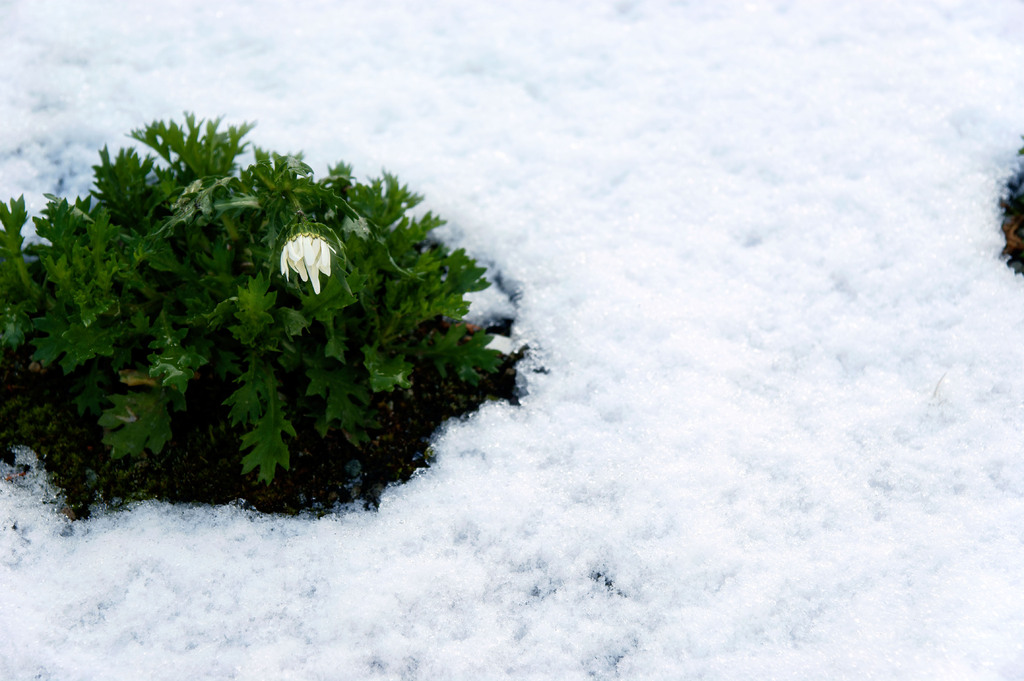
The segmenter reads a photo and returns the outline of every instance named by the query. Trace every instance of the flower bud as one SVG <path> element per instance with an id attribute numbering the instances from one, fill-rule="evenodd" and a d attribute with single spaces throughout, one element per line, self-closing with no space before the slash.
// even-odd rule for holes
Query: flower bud
<path id="1" fill-rule="evenodd" d="M 290 269 L 296 271 L 303 282 L 311 279 L 315 294 L 320 294 L 319 276 L 320 272 L 329 277 L 331 273 L 331 254 L 336 252 L 324 238 L 316 234 L 308 233 L 301 233 L 293 236 L 287 241 L 282 250 L 281 257 L 281 273 L 288 278 Z"/>

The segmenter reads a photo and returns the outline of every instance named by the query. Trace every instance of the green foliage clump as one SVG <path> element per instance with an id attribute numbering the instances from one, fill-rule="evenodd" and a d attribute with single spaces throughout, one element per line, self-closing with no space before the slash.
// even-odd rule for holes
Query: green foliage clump
<path id="1" fill-rule="evenodd" d="M 238 157 L 247 151 L 249 124 L 221 129 L 220 120 L 202 121 L 188 114 L 183 124 L 156 122 L 130 135 L 157 154 L 140 157 L 133 149 L 101 150 L 91 195 L 70 200 L 52 196 L 34 223 L 38 241 L 21 235 L 28 218 L 23 197 L 0 205 L 0 347 L 31 350 L 31 358 L 47 371 L 61 370 L 78 413 L 96 418 L 114 459 L 158 455 L 172 438 L 176 424 L 195 403 L 222 410 L 225 421 L 240 432 L 241 470 L 270 484 L 279 466 L 287 470 L 296 427 L 357 444 L 366 442 L 377 423 L 379 396 L 409 387 L 414 369 L 423 365 L 472 385 L 501 364 L 501 354 L 486 347 L 492 337 L 457 322 L 469 311 L 465 294 L 487 287 L 484 271 L 462 249 L 451 251 L 428 237 L 443 221 L 430 213 L 411 215 L 421 199 L 389 173 L 365 183 L 354 180 L 350 166 L 339 163 L 318 180 L 299 156 L 277 154 L 253 147 L 254 162 L 240 169 Z"/>

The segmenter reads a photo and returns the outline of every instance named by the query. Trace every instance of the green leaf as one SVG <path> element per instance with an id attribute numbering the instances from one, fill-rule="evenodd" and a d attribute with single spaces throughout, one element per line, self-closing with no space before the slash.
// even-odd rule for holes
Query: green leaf
<path id="1" fill-rule="evenodd" d="M 195 223 L 205 225 L 227 213 L 236 213 L 245 209 L 258 208 L 259 204 L 256 198 L 244 194 L 244 188 L 236 177 L 211 177 L 194 180 L 179 197 L 172 207 L 172 214 L 154 234 L 166 238 L 177 225 L 190 225 Z M 216 195 L 228 193 L 228 198 L 216 200 Z"/>
<path id="2" fill-rule="evenodd" d="M 346 337 L 332 325 L 326 327 L 328 338 L 323 349 L 324 357 L 336 359 L 340 362 L 345 362 L 345 352 L 347 349 Z"/>
<path id="3" fill-rule="evenodd" d="M 369 394 L 354 371 L 349 367 L 331 362 L 320 362 L 307 368 L 306 373 L 310 381 L 306 392 L 307 396 L 317 395 L 325 399 L 326 407 L 316 426 L 322 437 L 326 433 L 328 428 L 338 425 L 347 433 L 351 441 L 358 442 L 366 439 L 365 429 L 367 425 L 366 406 L 369 401 Z"/>
<path id="4" fill-rule="evenodd" d="M 422 201 L 422 197 L 410 191 L 406 185 L 400 185 L 396 176 L 385 172 L 382 178 L 372 179 L 369 185 L 356 185 L 348 191 L 349 202 L 355 210 L 375 224 L 387 228 L 402 218 L 406 212 L 417 205 Z"/>
<path id="5" fill-rule="evenodd" d="M 446 289 L 461 294 L 483 290 L 491 285 L 484 277 L 485 268 L 477 266 L 474 260 L 468 257 L 463 249 L 458 249 L 450 254 L 444 261 L 447 271 L 445 278 Z"/>
<path id="6" fill-rule="evenodd" d="M 98 424 L 110 430 L 103 436 L 103 442 L 113 448 L 111 455 L 116 459 L 128 454 L 138 455 L 145 449 L 158 454 L 171 437 L 170 420 L 161 391 L 147 390 L 121 395 L 113 395 L 109 398 L 113 406 L 105 410 L 99 420 Z"/>
<path id="7" fill-rule="evenodd" d="M 240 342 L 247 346 L 256 346 L 258 340 L 263 340 L 274 323 L 274 317 L 268 312 L 276 304 L 277 292 L 268 293 L 270 281 L 261 272 L 247 282 L 245 286 L 238 286 L 237 309 L 234 316 L 240 323 L 229 328 Z"/>
<path id="8" fill-rule="evenodd" d="M 222 404 L 231 407 L 229 417 L 234 425 L 255 423 L 263 413 L 264 409 L 265 393 L 264 394 L 265 383 L 257 378 L 261 371 L 261 367 L 254 356 L 250 361 L 248 370 L 236 381 L 241 384 Z"/>
<path id="9" fill-rule="evenodd" d="M 291 423 L 285 416 L 282 404 L 277 393 L 277 384 L 272 370 L 265 374 L 264 390 L 266 398 L 266 410 L 258 422 L 256 429 L 245 434 L 241 444 L 243 449 L 252 448 L 251 452 L 242 459 L 242 475 L 247 474 L 255 468 L 259 468 L 258 479 L 269 485 L 273 480 L 278 465 L 285 470 L 289 469 L 289 450 L 283 439 L 284 432 L 294 438 L 296 433 Z"/>
<path id="10" fill-rule="evenodd" d="M 33 360 L 38 361 L 47 366 L 54 364 L 63 352 L 64 345 L 63 340 L 63 334 L 68 328 L 68 323 L 61 307 L 55 307 L 47 316 L 34 319 L 34 327 L 45 335 L 36 334 L 33 343 L 36 349 L 32 356 Z"/>
<path id="11" fill-rule="evenodd" d="M 302 301 L 303 310 L 306 315 L 325 324 L 330 324 L 341 311 L 357 301 L 351 290 L 346 277 L 339 274 L 332 274 L 332 276 L 326 279 L 320 294 L 310 293 L 304 293 Z"/>
<path id="12" fill-rule="evenodd" d="M 61 336 L 62 346 L 65 352 L 64 356 L 60 361 L 61 366 L 65 373 L 69 373 L 74 369 L 89 360 L 97 356 L 111 356 L 114 351 L 115 329 L 94 326 L 88 327 L 78 324 L 72 324 Z"/>
<path id="13" fill-rule="evenodd" d="M 362 349 L 364 356 L 364 365 L 370 375 L 370 387 L 373 392 L 390 391 L 396 387 L 407 388 L 411 386 L 408 377 L 414 367 L 400 355 L 386 357 L 375 348 L 366 344 Z"/>
<path id="14" fill-rule="evenodd" d="M 87 413 L 100 414 L 102 405 L 106 398 L 109 382 L 101 369 L 98 360 L 93 360 L 86 371 L 82 372 L 80 377 L 75 381 L 72 392 L 75 396 L 73 400 L 80 416 Z"/>
<path id="15" fill-rule="evenodd" d="M 149 375 L 161 380 L 162 385 L 170 385 L 181 393 L 185 392 L 189 381 L 195 374 L 195 369 L 207 363 L 207 359 L 196 352 L 183 346 L 182 342 L 188 333 L 188 328 L 174 329 L 165 313 L 161 313 L 152 331 L 155 336 L 149 345 L 150 349 L 158 351 L 149 355 L 147 359 L 150 363 Z"/>
<path id="16" fill-rule="evenodd" d="M 365 240 L 371 238 L 371 231 L 368 223 L 365 218 L 353 219 L 347 215 L 342 221 L 340 228 L 346 238 L 355 237 Z"/>
<path id="17" fill-rule="evenodd" d="M 8 304 L 0 314 L 0 346 L 6 346 L 15 349 L 25 342 L 26 336 L 34 328 L 30 319 L 21 309 Z"/>
<path id="18" fill-rule="evenodd" d="M 38 264 L 31 267 L 25 258 L 22 230 L 27 220 L 24 197 L 11 199 L 8 206 L 0 202 L 0 284 L 0 301 L 15 302 L 20 314 L 33 309 L 42 301 L 43 293 L 40 287 L 33 279 L 30 269 L 38 271 Z M 3 344 L 11 345 L 16 337 L 24 331 L 22 323 L 12 326 L 13 313 L 7 313 L 8 321 L 0 321 Z M 24 337 L 20 335 L 17 345 L 24 341 Z"/>
<path id="19" fill-rule="evenodd" d="M 179 183 L 186 184 L 196 179 L 213 175 L 226 175 L 236 168 L 235 159 L 249 145 L 240 141 L 255 125 L 251 123 L 245 123 L 240 126 L 230 126 L 224 133 L 218 130 L 222 118 L 217 118 L 209 121 L 197 120 L 194 114 L 186 113 L 184 128 L 173 122 L 155 121 L 143 129 L 132 131 L 131 136 L 153 149 L 168 163 L 175 174 Z"/>
<path id="20" fill-rule="evenodd" d="M 229 198 L 220 200 L 214 202 L 214 209 L 219 213 L 249 209 L 256 209 L 260 208 L 260 204 L 257 198 L 254 196 L 244 195 L 234 195 Z"/>
<path id="21" fill-rule="evenodd" d="M 37 235 L 47 240 L 56 248 L 68 251 L 72 250 L 78 242 L 77 237 L 85 233 L 87 222 L 91 219 L 88 214 L 89 200 L 76 200 L 73 206 L 66 200 L 52 195 L 44 195 L 49 200 L 42 212 L 42 216 L 33 218 Z"/>
<path id="22" fill-rule="evenodd" d="M 43 336 L 36 335 L 34 342 L 36 349 L 33 355 L 34 359 L 46 365 L 51 365 L 59 360 L 61 366 L 65 373 L 69 373 L 87 361 L 97 356 L 110 357 L 114 352 L 114 341 L 117 335 L 116 330 L 95 325 L 89 327 L 76 323 L 70 323 L 66 316 L 58 309 L 53 309 L 49 316 L 37 318 L 34 322 L 36 329 L 43 332 Z"/>
<path id="23" fill-rule="evenodd" d="M 280 326 L 290 338 L 301 336 L 311 323 L 302 311 L 291 308 L 277 308 L 274 314 L 277 319 Z"/>
<path id="24" fill-rule="evenodd" d="M 443 335 L 436 331 L 418 344 L 415 349 L 418 355 L 431 359 L 442 376 L 446 378 L 448 369 L 453 369 L 460 379 L 473 385 L 477 385 L 480 377 L 477 369 L 489 372 L 495 371 L 501 362 L 501 353 L 486 347 L 493 337 L 484 333 L 475 333 L 467 337 L 468 327 L 464 324 L 452 324 Z"/>
<path id="25" fill-rule="evenodd" d="M 166 186 L 159 183 L 154 168 L 154 159 L 148 155 L 143 159 L 132 149 L 121 149 L 112 163 L 106 146 L 99 152 L 100 164 L 93 167 L 95 179 L 95 188 L 91 193 L 110 213 L 114 222 L 133 231 L 144 233 L 150 229 L 156 217 L 159 207 L 169 198 L 170 192 Z"/>
<path id="26" fill-rule="evenodd" d="M 21 232 L 24 225 L 27 221 L 28 216 L 25 206 L 24 195 L 16 199 L 11 199 L 8 206 L 0 202 L 0 223 L 3 229 L 3 237 L 0 241 L 0 257 L 5 259 L 17 257 L 21 257 L 23 238 Z"/>
<path id="27" fill-rule="evenodd" d="M 163 386 L 170 385 L 183 394 L 186 390 L 188 383 L 194 376 L 196 368 L 208 362 L 205 358 L 180 346 L 164 348 L 160 353 L 149 354 L 148 360 L 151 364 L 149 375 L 160 380 Z"/>

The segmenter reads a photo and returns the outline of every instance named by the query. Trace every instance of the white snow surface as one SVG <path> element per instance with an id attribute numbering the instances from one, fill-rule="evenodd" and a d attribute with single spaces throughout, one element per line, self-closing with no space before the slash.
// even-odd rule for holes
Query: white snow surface
<path id="1" fill-rule="evenodd" d="M 521 370 L 523 405 L 493 404 L 437 433 L 437 465 L 387 492 L 379 512 L 352 509 L 322 518 L 261 516 L 243 510 L 150 503 L 72 523 L 58 513 L 50 490 L 35 476 L 0 483 L 0 678 L 11 680 L 200 679 L 784 679 L 1024 679 L 1024 280 L 1003 265 L 998 203 L 1024 133 L 1024 5 L 1020 0 L 661 2 L 390 2 L 21 2 L 0 0 L 0 199 L 23 194 L 37 212 L 47 193 L 87 193 L 98 148 L 127 146 L 126 131 L 183 112 L 259 122 L 250 139 L 269 149 L 302 151 L 317 172 L 344 158 L 365 178 L 387 168 L 428 198 L 425 205 L 449 220 L 441 236 L 489 265 L 509 295 L 480 296 L 475 319 L 514 311 L 513 339 L 534 349 Z"/>

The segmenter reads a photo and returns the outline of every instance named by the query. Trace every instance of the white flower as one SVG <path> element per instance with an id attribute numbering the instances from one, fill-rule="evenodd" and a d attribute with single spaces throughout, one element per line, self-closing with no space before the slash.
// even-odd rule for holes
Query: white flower
<path id="1" fill-rule="evenodd" d="M 311 278 L 315 294 L 320 294 L 319 272 L 329 277 L 331 273 L 331 253 L 337 253 L 325 239 L 317 235 L 308 233 L 294 235 L 285 245 L 281 254 L 281 273 L 289 278 L 289 268 L 297 272 L 304 283 Z"/>

